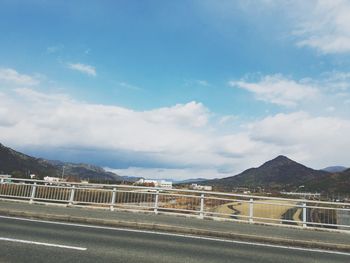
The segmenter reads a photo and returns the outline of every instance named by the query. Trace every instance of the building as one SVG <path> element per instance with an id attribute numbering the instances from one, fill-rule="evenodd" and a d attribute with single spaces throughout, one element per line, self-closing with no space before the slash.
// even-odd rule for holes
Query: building
<path id="1" fill-rule="evenodd" d="M 170 189 L 172 189 L 172 182 L 170 181 L 161 180 L 159 181 L 158 182 L 158 187 Z"/>
<path id="2" fill-rule="evenodd" d="M 318 197 L 318 199 L 321 195 L 320 193 L 314 192 L 316 193 L 304 192 L 289 192 L 284 191 L 280 192 L 280 194 L 285 195 L 296 196 L 303 197 L 307 198 L 305 197 Z"/>
<path id="3" fill-rule="evenodd" d="M 57 183 L 63 181 L 62 178 L 57 177 L 53 177 L 47 176 L 43 178 L 45 182 L 52 184 L 53 183 Z"/>
<path id="4" fill-rule="evenodd" d="M 152 187 L 157 187 L 169 189 L 172 189 L 172 183 L 171 181 L 161 180 L 154 180 L 142 178 L 135 182 L 135 185 L 138 185 Z"/>
<path id="5" fill-rule="evenodd" d="M 200 185 L 193 183 L 192 185 L 191 183 L 190 189 L 197 190 L 212 191 L 212 186 Z"/>
<path id="6" fill-rule="evenodd" d="M 10 182 L 11 180 L 12 175 L 4 174 L 0 174 L 0 182 L 2 183 L 6 182 Z"/>
<path id="7" fill-rule="evenodd" d="M 134 185 L 145 186 L 151 187 L 155 187 L 157 185 L 157 181 L 155 180 L 151 180 L 142 178 L 140 179 L 134 183 Z"/>

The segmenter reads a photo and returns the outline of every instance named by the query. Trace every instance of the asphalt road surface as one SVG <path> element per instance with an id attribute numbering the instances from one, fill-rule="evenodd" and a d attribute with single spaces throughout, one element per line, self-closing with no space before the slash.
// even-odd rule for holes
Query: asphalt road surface
<path id="1" fill-rule="evenodd" d="M 34 221 L 22 220 L 11 218 L 0 217 L 0 262 L 134 262 L 150 262 L 154 263 L 161 262 L 202 262 L 274 262 L 350 262 L 350 254 L 281 247 L 258 244 L 211 239 L 204 239 L 178 235 L 134 230 L 93 227 Z"/>

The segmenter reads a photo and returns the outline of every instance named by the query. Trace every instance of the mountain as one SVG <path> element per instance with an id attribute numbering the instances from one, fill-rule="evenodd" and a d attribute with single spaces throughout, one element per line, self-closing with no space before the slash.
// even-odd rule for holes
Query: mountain
<path id="1" fill-rule="evenodd" d="M 310 190 L 311 191 L 323 192 L 334 193 L 345 193 L 349 194 L 350 192 L 350 169 L 341 172 L 329 174 L 327 174 L 321 177 L 316 180 L 311 181 L 305 184 L 305 188 Z"/>
<path id="2" fill-rule="evenodd" d="M 16 151 L 10 148 L 4 146 L 0 143 L 0 173 L 6 173 L 11 174 L 16 177 L 28 177 L 30 173 L 38 174 L 42 177 L 51 175 L 52 176 L 56 176 L 60 173 L 55 166 L 47 162 L 43 159 L 38 159 L 24 154 Z"/>
<path id="3" fill-rule="evenodd" d="M 174 184 L 184 184 L 199 183 L 203 181 L 207 181 L 209 179 L 199 178 L 192 178 L 183 180 L 179 180 L 168 178 L 146 178 L 149 180 L 163 181 L 161 180 L 172 182 Z M 145 179 L 144 177 L 143 179 Z"/>
<path id="4" fill-rule="evenodd" d="M 10 174 L 15 177 L 28 178 L 30 174 L 36 174 L 40 180 L 41 179 L 46 176 L 60 177 L 64 174 L 64 178 L 87 179 L 97 181 L 103 181 L 107 180 L 112 181 L 123 181 L 125 179 L 111 172 L 106 171 L 100 167 L 88 164 L 78 164 L 47 160 L 40 158 L 36 158 L 16 151 L 1 144 L 0 145 L 0 173 Z"/>
<path id="5" fill-rule="evenodd" d="M 106 171 L 101 167 L 89 164 L 79 163 L 73 163 L 57 161 L 46 160 L 44 161 L 55 166 L 60 172 L 59 176 L 72 177 L 85 180 L 103 181 L 108 180 L 112 181 L 115 180 L 121 181 L 126 180 L 112 172 Z"/>
<path id="6" fill-rule="evenodd" d="M 247 187 L 252 188 L 257 187 L 261 187 L 272 190 L 294 190 L 307 182 L 329 174 L 328 172 L 311 169 L 284 156 L 280 155 L 274 159 L 267 162 L 257 168 L 251 168 L 237 175 L 221 179 L 210 180 L 202 183 L 215 186 L 220 189 L 224 189 L 228 190 L 237 187 Z"/>
<path id="7" fill-rule="evenodd" d="M 143 177 L 131 176 L 120 176 L 123 181 L 128 181 L 126 182 L 134 183 L 142 178 Z"/>
<path id="8" fill-rule="evenodd" d="M 192 178 L 183 180 L 177 181 L 174 182 L 177 184 L 190 184 L 195 183 L 199 184 L 204 181 L 206 181 L 209 179 L 201 178 Z"/>
<path id="9" fill-rule="evenodd" d="M 329 166 L 331 167 L 327 167 L 321 170 L 324 171 L 332 173 L 337 173 L 342 172 L 348 169 L 347 167 L 341 166 Z"/>

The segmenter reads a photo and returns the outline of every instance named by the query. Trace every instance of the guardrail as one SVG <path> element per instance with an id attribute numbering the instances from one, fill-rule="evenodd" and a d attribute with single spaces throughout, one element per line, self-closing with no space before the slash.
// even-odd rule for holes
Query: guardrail
<path id="1" fill-rule="evenodd" d="M 279 198 L 262 196 L 215 192 L 178 189 L 167 189 L 148 187 L 121 185 L 89 184 L 64 182 L 50 183 L 40 180 L 14 179 L 0 179 L 0 199 L 13 200 L 23 200 L 32 203 L 38 202 L 74 206 L 95 207 L 116 210 L 125 210 L 151 212 L 156 214 L 160 213 L 175 214 L 205 218 L 239 221 L 250 223 L 259 223 L 288 226 L 293 225 L 298 227 L 327 228 L 338 229 L 350 231 L 350 203 L 332 202 L 327 202 L 301 199 Z"/>

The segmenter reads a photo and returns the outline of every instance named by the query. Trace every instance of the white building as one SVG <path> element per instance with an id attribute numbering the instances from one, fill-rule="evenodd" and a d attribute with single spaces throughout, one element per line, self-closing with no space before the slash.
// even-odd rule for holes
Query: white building
<path id="1" fill-rule="evenodd" d="M 172 189 L 172 183 L 171 181 L 161 180 L 154 180 L 142 178 L 135 182 L 136 185 L 143 185 L 148 186 L 153 185 L 151 186 L 163 188 Z"/>
<path id="2" fill-rule="evenodd" d="M 170 181 L 160 180 L 162 181 L 158 181 L 158 187 L 170 189 L 172 189 L 172 182 Z"/>
<path id="3" fill-rule="evenodd" d="M 200 185 L 194 183 L 192 184 L 191 184 L 190 188 L 194 190 L 201 190 L 208 191 L 212 191 L 212 186 Z"/>
<path id="4" fill-rule="evenodd" d="M 10 181 L 10 180 L 12 176 L 7 174 L 0 174 L 0 181 L 1 183 Z"/>
<path id="5" fill-rule="evenodd" d="M 152 184 L 156 185 L 157 183 L 157 181 L 155 180 L 153 180 L 141 178 L 139 180 L 134 183 L 137 185 L 141 185 Z"/>
<path id="6" fill-rule="evenodd" d="M 45 181 L 49 183 L 56 183 L 62 181 L 61 178 L 57 177 L 53 177 L 47 176 L 43 178 L 44 180 Z"/>

